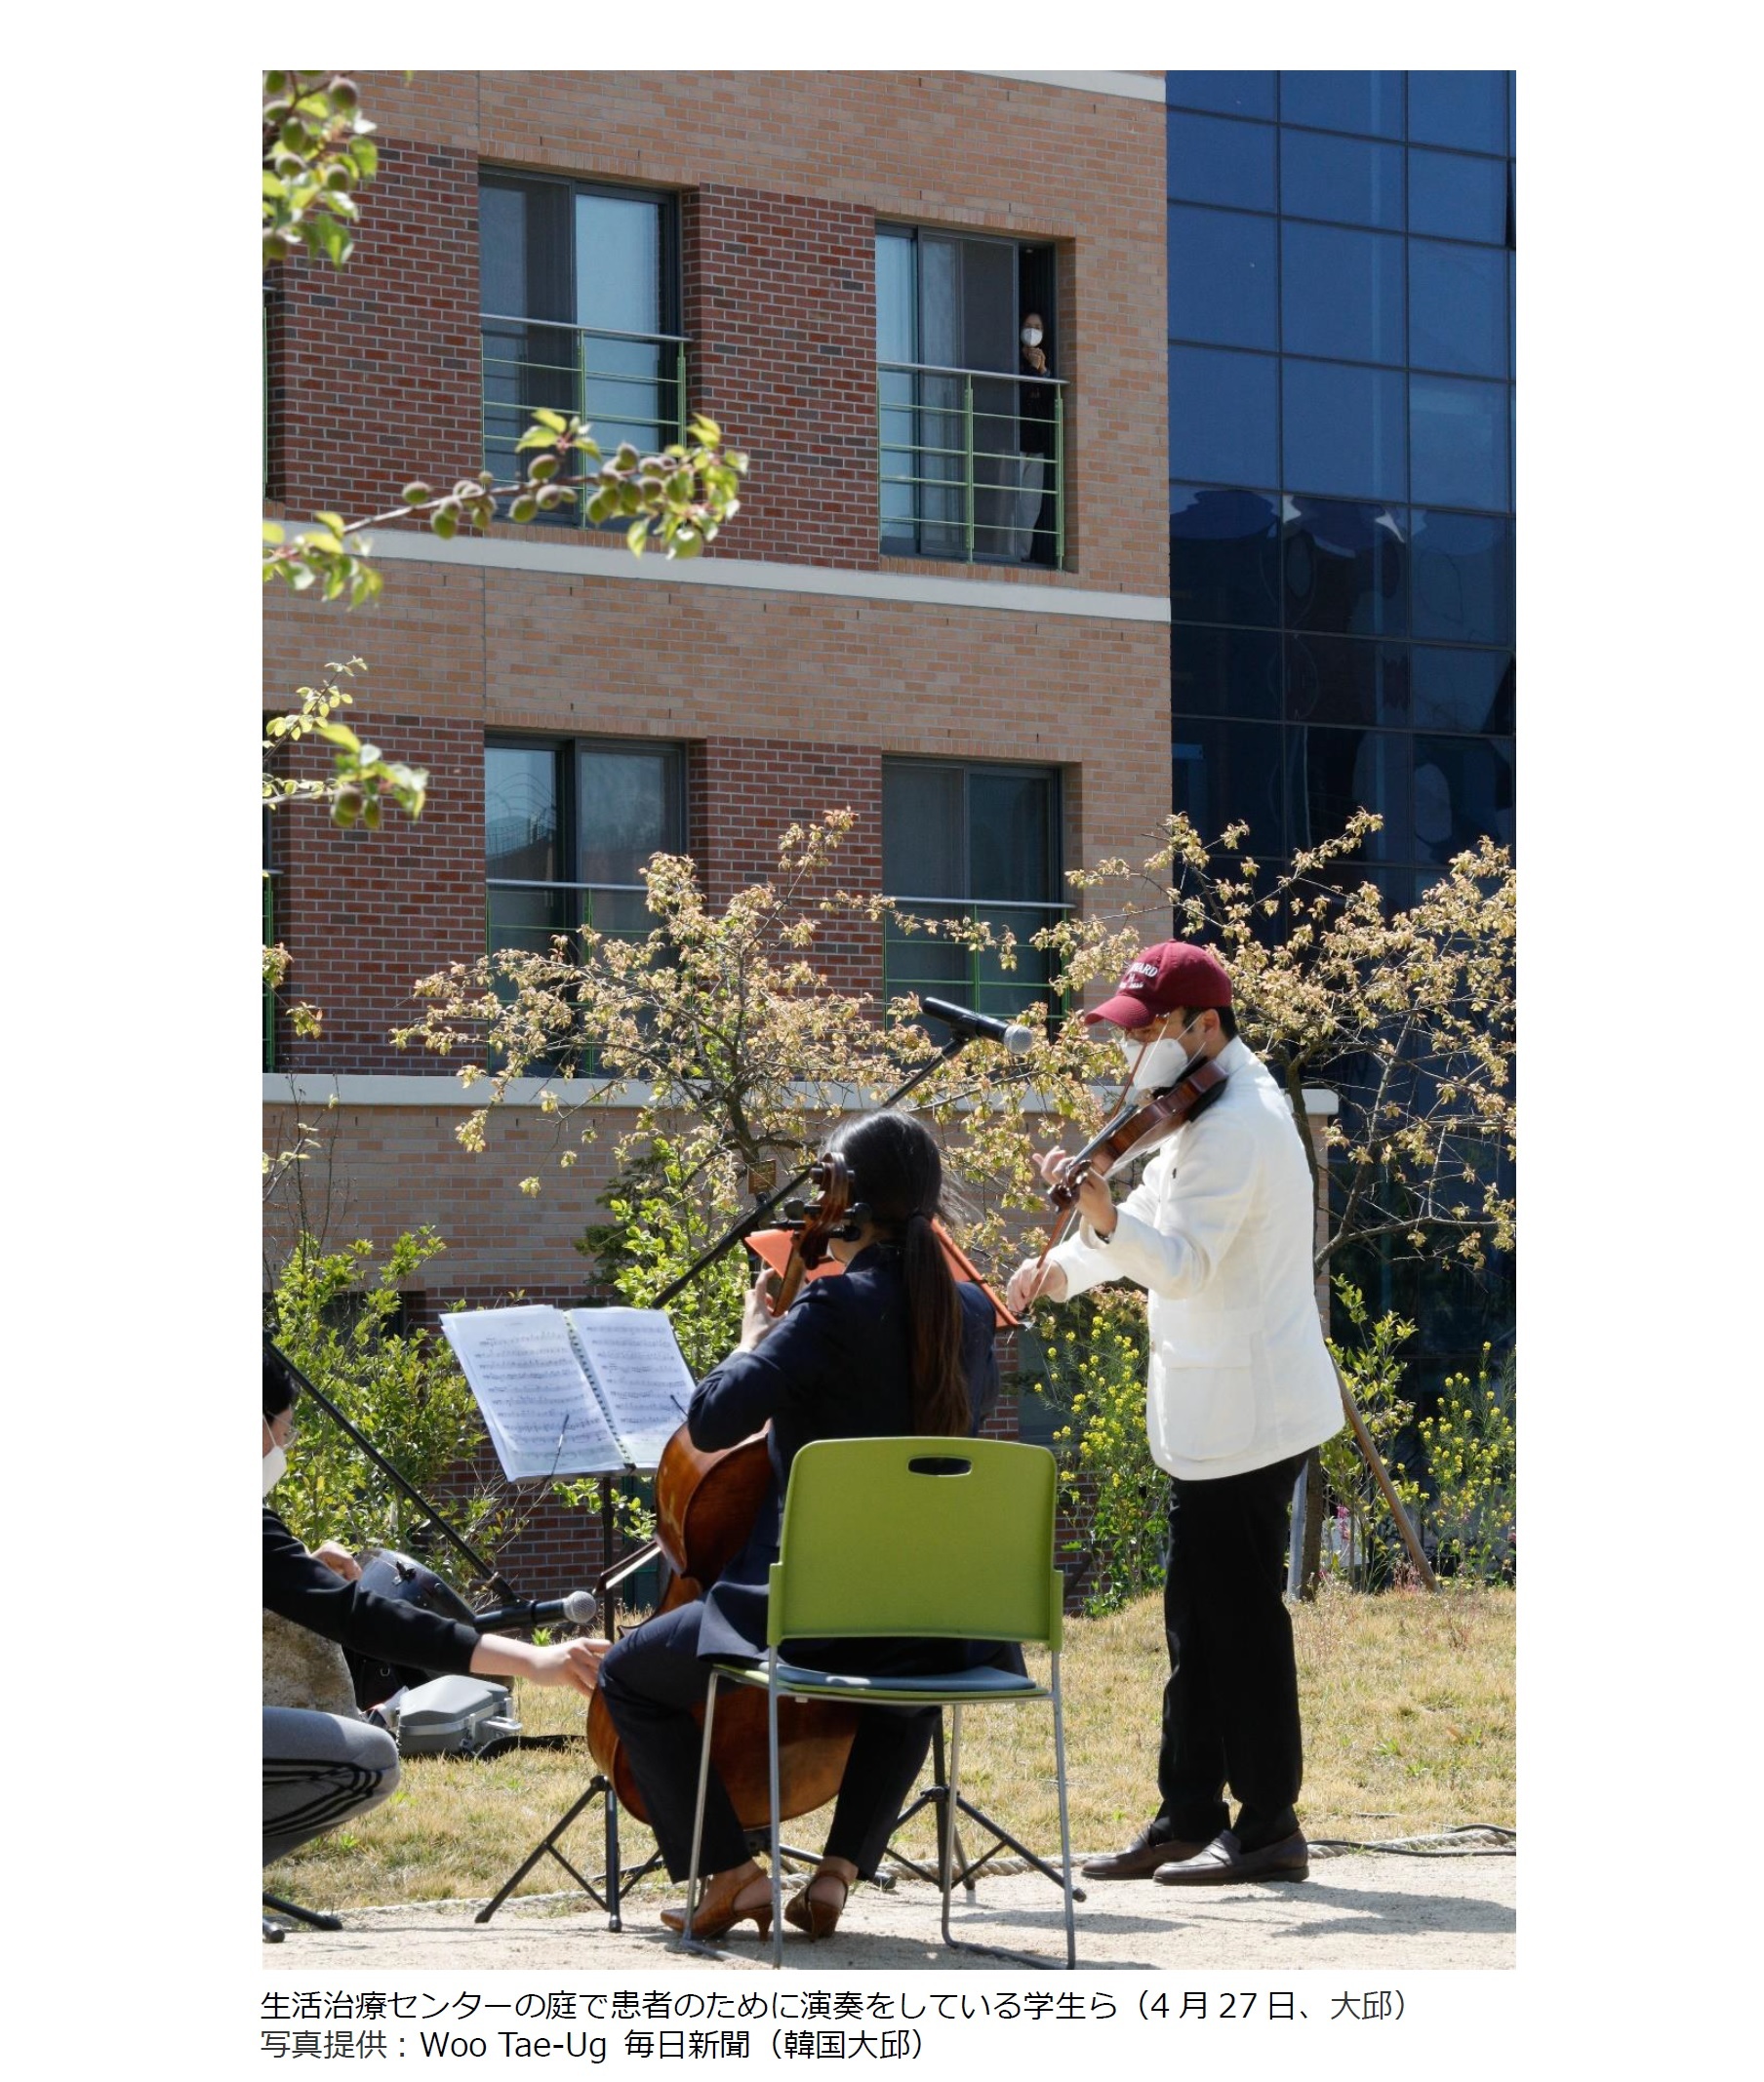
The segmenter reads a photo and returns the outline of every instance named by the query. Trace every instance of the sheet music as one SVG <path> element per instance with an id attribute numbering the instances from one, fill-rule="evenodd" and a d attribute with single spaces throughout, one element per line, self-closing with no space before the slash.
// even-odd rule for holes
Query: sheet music
<path id="1" fill-rule="evenodd" d="M 625 1458 L 588 1385 L 562 1314 L 547 1305 L 533 1305 L 443 1314 L 441 1324 L 479 1404 L 505 1475 L 511 1480 L 534 1476 L 586 1474 L 623 1470 Z"/>
<path id="2" fill-rule="evenodd" d="M 570 1310 L 568 1318 L 634 1467 L 654 1469 L 668 1438 L 683 1421 L 695 1384 L 664 1312 L 623 1306 Z"/>

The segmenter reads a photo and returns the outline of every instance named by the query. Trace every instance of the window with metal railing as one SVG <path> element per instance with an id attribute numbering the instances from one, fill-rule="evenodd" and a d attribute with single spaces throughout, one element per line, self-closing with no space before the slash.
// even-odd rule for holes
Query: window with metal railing
<path id="1" fill-rule="evenodd" d="M 643 741 L 494 739 L 486 743 L 486 949 L 547 953 L 556 935 L 573 936 L 584 927 L 623 937 L 640 938 L 653 927 L 640 871 L 654 853 L 685 850 L 685 767 L 683 746 Z"/>
<path id="2" fill-rule="evenodd" d="M 914 919 L 958 925 L 984 922 L 997 941 L 1007 931 L 1015 941 L 1015 967 L 1005 969 L 998 946 L 976 948 L 938 935 L 888 924 L 884 938 L 885 996 L 931 994 L 1008 1020 L 1038 998 L 1053 1007 L 1054 958 L 1030 943 L 1033 935 L 1062 918 L 1069 907 L 1061 900 L 1060 774 L 1051 768 L 907 759 L 883 760 L 883 871 L 885 888 Z"/>
<path id="3" fill-rule="evenodd" d="M 502 482 L 524 473 L 516 444 L 538 408 L 573 413 L 590 423 L 604 454 L 611 455 L 622 441 L 650 454 L 685 437 L 687 341 L 679 330 L 676 217 L 671 196 L 487 171 L 480 179 L 480 255 L 484 464 Z M 585 500 L 545 518 L 583 527 Z"/>
<path id="4" fill-rule="evenodd" d="M 882 225 L 877 231 L 879 519 L 883 552 L 977 562 L 1063 566 L 1065 550 L 1065 455 L 1068 416 L 1067 385 L 1056 372 L 1054 254 L 1052 247 Z"/>

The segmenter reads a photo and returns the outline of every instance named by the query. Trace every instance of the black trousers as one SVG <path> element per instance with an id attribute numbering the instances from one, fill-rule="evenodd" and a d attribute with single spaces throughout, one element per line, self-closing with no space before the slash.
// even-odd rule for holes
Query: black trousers
<path id="1" fill-rule="evenodd" d="M 1171 1479 L 1165 1612 L 1170 1669 L 1164 1697 L 1159 1765 L 1160 1809 L 1152 1829 L 1161 1836 L 1205 1842 L 1231 1824 L 1223 1795 L 1227 1783 L 1241 1807 L 1235 1830 L 1247 1849 L 1277 1840 L 1298 1826 L 1294 1806 L 1302 1782 L 1302 1739 L 1291 1622 L 1284 1600 L 1287 1527 L 1301 1456 L 1237 1475 L 1203 1481 Z"/>
<path id="2" fill-rule="evenodd" d="M 624 1746 L 670 1878 L 687 1877 L 702 1741 L 690 1710 L 707 1696 L 709 1667 L 696 1653 L 702 1603 L 696 1601 L 652 1619 L 621 1639 L 602 1661 L 599 1682 L 602 1696 Z M 873 1877 L 902 1807 L 916 1782 L 937 1727 L 939 1709 L 873 1706 L 861 1710 L 823 1855 L 850 1861 L 865 1878 Z M 708 1781 L 699 1869 L 706 1875 L 734 1868 L 749 1856 L 744 1832 L 713 1764 Z"/>

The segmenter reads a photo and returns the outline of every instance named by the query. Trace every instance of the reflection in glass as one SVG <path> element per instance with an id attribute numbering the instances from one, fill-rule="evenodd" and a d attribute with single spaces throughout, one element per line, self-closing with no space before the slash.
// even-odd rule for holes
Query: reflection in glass
<path id="1" fill-rule="evenodd" d="M 1355 809 L 1372 810 L 1383 819 L 1382 829 L 1366 838 L 1356 858 L 1380 862 L 1411 858 L 1408 785 L 1410 741 L 1407 733 L 1305 727 L 1290 730 L 1292 776 L 1289 793 L 1293 822 L 1292 849 L 1311 846 L 1341 834 Z"/>
<path id="2" fill-rule="evenodd" d="M 881 230 L 876 238 L 877 353 L 879 361 L 907 363 L 915 360 L 917 296 L 914 241 L 905 236 Z"/>
<path id="3" fill-rule="evenodd" d="M 1407 453 L 1403 379 L 1399 372 L 1288 359 L 1283 364 L 1283 427 L 1285 482 L 1299 491 L 1362 499 L 1403 500 L 1407 492 Z"/>
<path id="4" fill-rule="evenodd" d="M 1503 376 L 1507 373 L 1506 255 L 1503 249 L 1409 240 L 1410 362 L 1413 366 L 1471 375 Z"/>
<path id="5" fill-rule="evenodd" d="M 1172 485 L 1170 502 L 1171 609 L 1176 620 L 1277 626 L 1280 619 L 1280 524 L 1278 503 L 1271 495 L 1236 489 L 1210 489 Z"/>
<path id="6" fill-rule="evenodd" d="M 1416 376 L 1410 380 L 1410 410 L 1413 449 L 1413 496 L 1417 501 L 1506 510 L 1510 507 L 1509 401 L 1505 384 Z"/>
<path id="7" fill-rule="evenodd" d="M 1484 834 L 1510 848 L 1514 837 L 1514 782 L 1511 740 L 1420 737 L 1415 741 L 1414 804 L 1415 859 L 1442 863 L 1470 847 Z"/>
<path id="8" fill-rule="evenodd" d="M 945 898 L 967 895 L 963 770 L 959 766 L 884 760 L 883 768 L 883 886 L 892 895 L 911 894 Z"/>
<path id="9" fill-rule="evenodd" d="M 1512 522 L 1492 516 L 1417 511 L 1414 517 L 1414 579 L 1413 622 L 1416 637 L 1480 644 L 1510 645 L 1514 634 L 1514 531 Z"/>
<path id="10" fill-rule="evenodd" d="M 1284 129 L 1280 131 L 1281 205 L 1284 214 L 1399 231 L 1404 227 L 1404 156 L 1400 146 Z"/>
<path id="11" fill-rule="evenodd" d="M 1169 349 L 1169 380 L 1172 473 L 1184 477 L 1252 485 L 1276 483 L 1277 360 L 1270 356 L 1178 345 Z"/>
<path id="12" fill-rule="evenodd" d="M 1177 622 L 1172 626 L 1172 710 L 1177 715 L 1216 715 L 1277 720 L 1281 714 L 1280 638 L 1276 632 L 1195 627 Z"/>
<path id="13" fill-rule="evenodd" d="M 675 747 L 580 747 L 577 773 L 578 880 L 589 883 L 637 884 L 644 866 L 657 851 L 676 851 L 683 839 L 679 810 L 679 756 Z"/>
<path id="14" fill-rule="evenodd" d="M 1168 319 L 1170 336 L 1219 344 L 1273 348 L 1277 344 L 1276 226 L 1272 218 L 1172 205 L 1168 209 Z"/>
<path id="15" fill-rule="evenodd" d="M 1275 111 L 1275 74 L 1271 71 L 1169 71 L 1165 76 L 1167 104 L 1237 115 L 1272 119 Z"/>
<path id="16" fill-rule="evenodd" d="M 1416 645 L 1412 657 L 1412 694 L 1416 728 L 1439 731 L 1510 735 L 1514 728 L 1514 660 L 1511 651 L 1464 649 Z"/>
<path id="17" fill-rule="evenodd" d="M 1410 226 L 1412 231 L 1501 245 L 1506 240 L 1509 166 L 1505 162 L 1414 149 L 1409 152 L 1408 184 Z"/>
<path id="18" fill-rule="evenodd" d="M 1404 119 L 1403 72 L 1399 71 L 1285 71 L 1280 76 L 1280 121 L 1391 139 L 1402 138 Z"/>
<path id="19" fill-rule="evenodd" d="M 1282 343 L 1286 352 L 1392 363 L 1403 360 L 1404 324 L 1403 239 L 1380 233 L 1287 221 L 1282 229 L 1281 297 Z"/>
<path id="20" fill-rule="evenodd" d="M 1286 711 L 1287 721 L 1368 726 L 1406 726 L 1410 719 L 1408 648 L 1339 637 L 1294 636 L 1287 638 Z"/>
<path id="21" fill-rule="evenodd" d="M 1411 141 L 1458 147 L 1463 150 L 1502 153 L 1507 150 L 1508 75 L 1499 71 L 1412 71 L 1409 76 L 1409 134 Z"/>
<path id="22" fill-rule="evenodd" d="M 1173 810 L 1187 815 L 1204 840 L 1211 842 L 1228 825 L 1241 820 L 1249 824 L 1248 851 L 1267 858 L 1287 850 L 1283 797 L 1281 732 L 1279 726 L 1177 717 L 1173 752 Z"/>
<path id="23" fill-rule="evenodd" d="M 1050 774 L 1006 767 L 976 767 L 968 769 L 969 870 L 966 893 L 979 900 L 1025 900 L 1045 902 L 1057 897 L 1051 840 L 1054 782 Z"/>
<path id="24" fill-rule="evenodd" d="M 485 789 L 486 872 L 490 877 L 523 880 L 551 880 L 557 873 L 558 813 L 555 753 L 551 745 L 491 745 L 485 748 Z"/>
<path id="25" fill-rule="evenodd" d="M 608 331 L 654 334 L 662 330 L 661 303 L 662 272 L 662 199 L 578 193 L 575 212 L 577 323 Z"/>
<path id="26" fill-rule="evenodd" d="M 1173 199 L 1230 205 L 1246 209 L 1271 211 L 1275 208 L 1274 129 L 1172 109 L 1167 115 L 1167 195 Z"/>
<path id="27" fill-rule="evenodd" d="M 1408 574 L 1407 516 L 1403 509 L 1310 499 L 1289 499 L 1286 502 L 1285 583 L 1287 626 L 1326 633 L 1401 636 L 1408 630 Z"/>

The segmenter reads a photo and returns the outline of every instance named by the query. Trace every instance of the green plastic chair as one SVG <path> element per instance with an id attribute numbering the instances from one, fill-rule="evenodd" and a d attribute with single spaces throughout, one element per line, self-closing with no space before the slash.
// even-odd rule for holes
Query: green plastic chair
<path id="1" fill-rule="evenodd" d="M 683 1942 L 695 1949 L 690 1921 L 698 1901 L 699 1856 L 718 1684 L 761 1686 L 768 1694 L 774 1966 L 782 1965 L 783 1930 L 779 1807 L 778 1701 L 784 1697 L 867 1704 L 936 1705 L 952 1709 L 948 1786 L 938 1795 L 942 1939 L 947 1946 L 1021 1961 L 1022 1955 L 957 1939 L 950 1930 L 954 1830 L 959 1785 L 961 1709 L 966 1706 L 1052 1700 L 1068 1970 L 1077 1965 L 1060 1672 L 1064 1580 L 1053 1561 L 1057 1496 L 1056 1463 L 1044 1448 L 992 1440 L 915 1437 L 818 1440 L 794 1458 L 784 1504 L 780 1558 L 769 1571 L 768 1654 L 764 1665 L 713 1664 L 707 1695 Z M 926 1676 L 859 1677 L 805 1667 L 780 1658 L 786 1640 L 893 1636 L 1040 1645 L 1052 1652 L 1049 1685 L 990 1666 Z"/>

